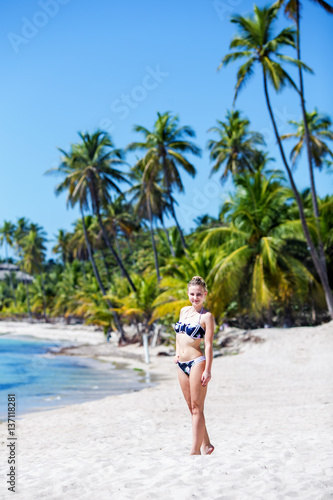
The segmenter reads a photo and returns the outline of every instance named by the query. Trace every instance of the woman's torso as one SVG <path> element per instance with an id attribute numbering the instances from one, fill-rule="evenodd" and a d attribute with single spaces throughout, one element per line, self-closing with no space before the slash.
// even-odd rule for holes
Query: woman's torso
<path id="1" fill-rule="evenodd" d="M 193 338 L 188 334 L 183 331 L 181 332 L 176 332 L 176 341 L 178 349 L 177 350 L 179 354 L 179 359 L 181 362 L 190 360 L 203 355 L 200 345 L 203 340 L 203 338 Z M 187 312 L 188 313 L 191 308 L 191 306 L 186 310 L 185 310 L 181 316 L 179 322 L 174 326 L 181 325 L 182 329 L 185 330 L 184 324 L 186 325 L 190 324 L 190 328 L 187 328 L 187 331 L 195 335 L 199 334 L 203 337 L 205 328 L 204 321 L 203 323 L 202 318 L 203 308 L 200 313 L 202 314 L 198 313 L 192 316 L 188 316 Z"/>

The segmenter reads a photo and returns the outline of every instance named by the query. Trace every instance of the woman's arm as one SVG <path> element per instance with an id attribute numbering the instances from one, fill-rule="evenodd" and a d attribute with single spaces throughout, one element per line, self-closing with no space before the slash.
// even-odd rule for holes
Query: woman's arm
<path id="1" fill-rule="evenodd" d="M 174 362 L 177 363 L 179 360 L 179 351 L 178 349 L 179 345 L 178 347 L 177 334 L 176 337 L 176 354 L 174 358 Z M 184 307 L 183 307 L 180 312 L 180 314 L 179 321 L 181 317 L 184 309 L 186 308 Z"/>
<path id="2" fill-rule="evenodd" d="M 211 370 L 213 358 L 213 348 L 214 326 L 214 319 L 211 313 L 207 313 L 205 320 L 206 333 L 205 334 L 205 350 L 206 364 L 205 369 L 202 375 L 201 382 L 203 386 L 207 385 L 211 378 Z"/>

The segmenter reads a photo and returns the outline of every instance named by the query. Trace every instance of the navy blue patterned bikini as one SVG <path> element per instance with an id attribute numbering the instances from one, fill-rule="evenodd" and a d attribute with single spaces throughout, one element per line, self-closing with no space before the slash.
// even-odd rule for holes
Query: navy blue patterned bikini
<path id="1" fill-rule="evenodd" d="M 190 337 L 194 339 L 203 339 L 205 335 L 205 330 L 200 324 L 200 319 L 202 314 L 203 308 L 202 307 L 197 324 L 186 323 L 182 321 L 179 321 L 175 324 L 174 329 L 177 334 L 186 334 Z M 189 377 L 191 369 L 194 364 L 196 364 L 206 360 L 205 356 L 201 356 L 190 361 L 182 362 L 177 362 L 180 369 Z"/>

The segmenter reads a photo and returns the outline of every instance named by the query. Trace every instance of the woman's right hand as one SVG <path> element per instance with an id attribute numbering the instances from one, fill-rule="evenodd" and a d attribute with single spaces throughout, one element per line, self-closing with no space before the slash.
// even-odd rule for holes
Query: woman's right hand
<path id="1" fill-rule="evenodd" d="M 177 364 L 179 360 L 179 355 L 175 355 L 174 359 L 174 363 Z"/>

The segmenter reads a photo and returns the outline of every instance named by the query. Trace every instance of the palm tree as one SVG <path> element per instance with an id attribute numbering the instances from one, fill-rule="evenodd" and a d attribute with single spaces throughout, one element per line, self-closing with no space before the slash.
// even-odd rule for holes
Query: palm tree
<path id="1" fill-rule="evenodd" d="M 320 115 L 316 109 L 312 112 L 306 114 L 307 122 L 307 127 L 309 132 L 310 150 L 312 160 L 317 168 L 321 169 L 323 165 L 325 157 L 330 156 L 333 160 L 333 153 L 326 143 L 327 140 L 333 140 L 333 131 L 329 129 L 332 127 L 332 121 L 328 116 Z M 288 122 L 296 129 L 294 133 L 283 134 L 281 137 L 282 140 L 289 139 L 294 139 L 299 140 L 293 148 L 290 155 L 292 163 L 295 165 L 301 153 L 305 149 L 306 143 L 306 134 L 303 120 L 298 122 L 292 120 Z"/>
<path id="2" fill-rule="evenodd" d="M 63 265 L 65 265 L 68 260 L 71 260 L 70 244 L 71 234 L 63 229 L 59 229 L 56 237 L 57 241 L 56 245 L 54 246 L 52 250 L 54 254 L 60 254 Z"/>
<path id="3" fill-rule="evenodd" d="M 147 164 L 152 161 L 156 170 L 162 173 L 162 182 L 167 194 L 169 201 L 170 211 L 180 234 L 183 247 L 186 248 L 186 243 L 175 213 L 174 200 L 172 196 L 173 187 L 176 186 L 179 192 L 184 192 L 184 187 L 177 167 L 181 167 L 194 178 L 195 172 L 195 167 L 185 158 L 184 154 L 189 153 L 196 155 L 200 155 L 200 149 L 192 142 L 183 138 L 195 137 L 194 131 L 188 126 L 179 127 L 179 120 L 178 116 L 173 116 L 168 112 L 163 114 L 157 113 L 158 117 L 155 123 L 152 132 L 143 126 L 135 125 L 134 130 L 144 135 L 144 142 L 133 142 L 128 146 L 127 150 L 146 150 L 145 160 Z"/>
<path id="4" fill-rule="evenodd" d="M 127 296 L 118 299 L 119 305 L 120 303 L 119 309 L 124 319 L 127 319 L 141 325 L 141 330 L 139 330 L 139 334 L 147 334 L 151 333 L 153 320 L 152 317 L 154 308 L 153 303 L 158 294 L 158 283 L 155 276 L 136 276 L 135 279 L 137 293 L 130 292 Z"/>
<path id="5" fill-rule="evenodd" d="M 46 239 L 45 233 L 42 228 L 34 224 L 30 224 L 30 230 L 20 241 L 20 251 L 23 264 L 23 268 L 27 273 L 32 275 L 37 274 L 41 274 L 41 280 L 43 299 L 44 318 L 46 318 L 46 302 L 44 280 L 42 273 L 46 249 L 45 245 Z M 29 317 L 31 318 L 30 306 L 29 289 L 28 283 L 26 283 L 27 297 Z"/>
<path id="6" fill-rule="evenodd" d="M 0 245 L 5 245 L 5 251 L 6 261 L 7 265 L 9 263 L 8 258 L 8 246 L 12 247 L 14 242 L 15 225 L 9 221 L 5 220 L 2 227 L 0 229 Z M 13 282 L 13 278 L 12 274 L 9 269 L 10 283 L 11 290 L 14 300 L 15 304 L 17 302 L 16 301 Z"/>
<path id="7" fill-rule="evenodd" d="M 75 259 L 82 261 L 88 261 L 89 259 L 86 242 L 82 219 L 77 219 L 73 224 L 74 228 L 72 233 L 70 233 L 69 248 Z M 93 215 L 85 215 L 84 217 L 89 243 L 94 251 L 94 240 L 96 236 L 92 233 Z"/>
<path id="8" fill-rule="evenodd" d="M 191 254 L 190 258 L 186 253 L 176 257 L 177 258 L 170 257 L 163 268 L 163 278 L 160 283 L 161 292 L 153 303 L 154 307 L 153 320 L 159 319 L 163 320 L 164 316 L 169 316 L 171 321 L 177 321 L 180 309 L 188 304 L 188 297 L 186 293 L 186 283 L 190 281 L 193 276 L 198 275 L 205 277 L 210 292 L 211 288 L 212 282 L 211 278 L 207 278 L 214 264 L 215 260 L 216 250 L 212 251 L 205 249 L 200 249 L 200 251 L 194 251 L 191 247 Z M 220 300 L 211 299 L 213 294 L 209 293 L 207 300 L 207 306 L 216 318 L 220 313 L 219 309 Z M 200 245 L 196 241 L 196 249 Z"/>
<path id="9" fill-rule="evenodd" d="M 132 289 L 135 291 L 135 287 L 120 257 L 112 245 L 105 228 L 101 215 L 101 209 L 109 204 L 111 200 L 109 191 L 113 190 L 120 194 L 122 193 L 115 181 L 128 182 L 127 178 L 120 171 L 113 167 L 124 163 L 121 157 L 121 151 L 114 148 L 113 144 L 109 135 L 106 132 L 98 131 L 91 135 L 79 133 L 82 143 L 72 145 L 71 150 L 69 154 L 64 151 L 59 149 L 63 155 L 63 159 L 61 165 L 54 169 L 49 170 L 48 173 L 55 172 L 64 175 L 65 179 L 57 188 L 58 194 L 70 186 L 74 191 L 70 194 L 75 198 L 79 198 L 84 199 L 84 209 L 92 206 L 92 211 L 97 217 L 105 242 L 115 259 L 123 274 L 129 282 Z"/>
<path id="10" fill-rule="evenodd" d="M 288 176 L 299 210 L 302 226 L 312 259 L 324 290 L 329 314 L 333 319 L 333 296 L 329 284 L 328 277 L 312 238 L 308 227 L 301 199 L 293 178 L 291 170 L 288 164 L 277 127 L 268 92 L 268 78 L 277 92 L 289 83 L 298 92 L 297 87 L 289 75 L 283 68 L 279 61 L 285 61 L 309 70 L 309 68 L 300 61 L 284 55 L 279 50 L 285 46 L 295 47 L 295 30 L 290 27 L 283 29 L 277 36 L 273 37 L 273 25 L 277 17 L 278 7 L 274 4 L 273 6 L 261 9 L 254 7 L 254 16 L 244 17 L 238 15 L 231 18 L 232 22 L 236 24 L 239 30 L 239 35 L 235 36 L 229 47 L 237 49 L 225 56 L 220 67 L 241 58 L 247 58 L 246 62 L 238 69 L 235 99 L 241 89 L 252 74 L 256 63 L 260 64 L 262 68 L 264 91 L 267 105 L 283 163 L 286 169 Z"/>
<path id="11" fill-rule="evenodd" d="M 135 231 L 139 229 L 139 225 L 135 219 L 131 204 L 125 201 L 124 196 L 120 195 L 109 203 L 105 208 L 103 213 L 104 219 L 104 224 L 109 234 L 112 235 L 116 244 L 118 253 L 120 256 L 119 237 L 121 234 L 128 240 L 132 236 Z"/>
<path id="12" fill-rule="evenodd" d="M 135 212 L 139 217 L 141 219 L 145 219 L 149 221 L 149 225 L 154 256 L 156 273 L 158 281 L 161 279 L 159 270 L 159 266 L 155 239 L 154 235 L 153 220 L 160 211 L 160 207 L 163 199 L 166 195 L 166 191 L 161 187 L 158 181 L 158 171 L 155 166 L 155 157 L 150 158 L 146 156 L 137 162 L 135 166 L 131 169 L 130 176 L 133 182 L 137 182 L 128 191 L 128 193 L 133 195 L 131 201 L 136 201 Z"/>
<path id="13" fill-rule="evenodd" d="M 73 207 L 78 203 L 80 208 L 83 231 L 90 262 L 93 268 L 93 271 L 103 296 L 106 296 L 106 291 L 100 277 L 93 253 L 86 226 L 84 210 L 89 209 L 89 201 L 94 204 L 95 210 L 99 211 L 100 203 L 98 199 L 97 193 L 101 194 L 101 200 L 108 196 L 105 190 L 105 186 L 102 186 L 102 177 L 98 176 L 98 168 L 94 163 L 91 165 L 85 163 L 85 159 L 81 160 L 81 156 L 85 157 L 84 145 L 73 145 L 69 154 L 62 150 L 64 156 L 61 165 L 56 169 L 51 169 L 46 173 L 59 173 L 65 176 L 65 179 L 57 186 L 55 191 L 57 195 L 68 189 L 67 200 L 67 205 Z M 111 302 L 107 300 L 108 305 L 112 312 L 117 328 L 120 333 L 121 339 L 125 340 L 125 335 L 121 324 Z M 109 144 L 107 135 L 99 132 L 93 135 L 94 142 L 106 141 L 105 146 Z M 107 160 L 111 153 L 105 153 L 106 163 L 100 167 L 106 171 L 106 185 L 112 182 L 107 176 L 110 172 L 108 168 Z M 84 137 L 81 133 L 81 138 L 85 137 L 88 146 L 90 143 L 88 133 Z M 97 155 L 102 153 L 100 148 Z M 89 147 L 87 153 L 89 159 Z M 103 138 L 100 140 L 100 134 Z"/>
<path id="14" fill-rule="evenodd" d="M 76 259 L 71 263 L 66 263 L 60 276 L 56 280 L 56 293 L 52 308 L 52 315 L 57 316 L 62 315 L 66 318 L 71 315 L 77 305 L 76 303 L 75 296 L 79 284 L 80 274 L 80 264 Z"/>
<path id="15" fill-rule="evenodd" d="M 4 243 L 5 245 L 5 249 L 6 261 L 8 264 L 8 244 L 10 247 L 13 245 L 14 237 L 15 226 L 14 224 L 10 222 L 5 220 L 2 227 L 0 229 L 0 243 L 1 247 Z"/>
<path id="16" fill-rule="evenodd" d="M 20 217 L 17 221 L 14 232 L 14 245 L 16 249 L 16 252 L 19 253 L 21 239 L 26 235 L 27 235 L 30 229 L 30 224 L 29 220 L 24 217 Z"/>
<path id="17" fill-rule="evenodd" d="M 208 132 L 214 132 L 218 134 L 219 140 L 210 140 L 208 143 L 208 148 L 210 151 L 210 157 L 215 163 L 211 170 L 211 174 L 218 171 L 224 163 L 225 166 L 221 178 L 222 183 L 226 181 L 230 172 L 233 175 L 246 171 L 253 171 L 253 157 L 256 151 L 256 146 L 265 144 L 262 134 L 255 132 L 249 131 L 249 127 L 250 123 L 248 119 L 241 117 L 241 112 L 237 110 L 227 111 L 226 121 L 217 120 L 218 126 L 210 128 Z"/>
<path id="18" fill-rule="evenodd" d="M 309 126 L 307 118 L 307 113 L 305 104 L 304 85 L 303 79 L 302 66 L 298 65 L 299 81 L 299 90 L 304 128 L 304 132 L 307 154 L 310 177 L 311 193 L 314 213 L 316 218 L 316 223 L 319 229 L 319 210 L 316 191 L 313 168 L 313 159 Z M 297 58 L 300 62 L 301 58 L 300 33 L 300 18 L 301 2 L 298 0 L 277 0 L 276 4 L 279 9 L 285 3 L 285 14 L 295 22 L 296 26 L 296 42 Z M 319 251 L 319 255 L 326 274 L 327 274 L 325 255 L 320 235 L 319 236 L 318 247 Z M 333 7 L 324 0 L 314 0 L 314 2 L 321 6 L 327 12 L 333 14 Z"/>
<path id="19" fill-rule="evenodd" d="M 279 172 L 273 172 L 266 176 L 260 169 L 254 174 L 243 174 L 235 177 L 236 193 L 223 205 L 221 213 L 225 224 L 217 228 L 208 229 L 201 234 L 202 247 L 216 252 L 216 260 L 208 277 L 212 281 L 215 299 L 219 298 L 221 311 L 226 310 L 233 301 L 238 302 L 239 313 L 250 312 L 259 318 L 265 312 L 270 316 L 270 308 L 277 303 L 282 303 L 286 308 L 294 296 L 302 303 L 308 294 L 309 283 L 317 283 L 302 261 L 307 252 L 305 243 L 297 239 L 303 236 L 299 221 L 289 221 L 286 217 L 288 207 L 287 203 L 292 196 L 292 192 L 281 184 L 283 178 Z"/>

